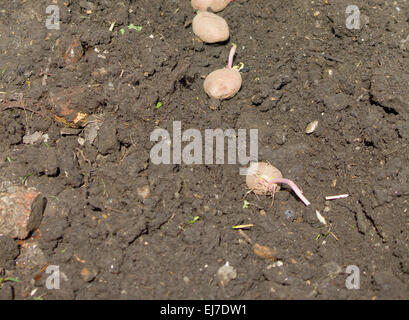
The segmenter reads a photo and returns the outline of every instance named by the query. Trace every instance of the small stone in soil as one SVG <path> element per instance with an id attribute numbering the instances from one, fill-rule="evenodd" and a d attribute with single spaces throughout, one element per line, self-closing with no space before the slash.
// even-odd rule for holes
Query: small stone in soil
<path id="1" fill-rule="evenodd" d="M 81 129 L 71 128 L 62 128 L 60 131 L 60 133 L 62 136 L 67 135 L 78 135 L 81 131 Z"/>
<path id="2" fill-rule="evenodd" d="M 26 144 L 34 144 L 41 141 L 43 136 L 42 132 L 38 131 L 35 132 L 35 133 L 28 135 L 23 136 L 23 143 Z"/>
<path id="3" fill-rule="evenodd" d="M 84 281 L 89 282 L 90 282 L 95 279 L 96 275 L 96 273 L 95 271 L 91 271 L 86 267 L 84 267 L 81 271 L 81 275 Z"/>
<path id="4" fill-rule="evenodd" d="M 313 120 L 315 121 L 310 122 L 307 126 L 305 130 L 305 133 L 309 134 L 313 133 L 316 129 L 318 125 L 318 121 L 317 120 Z"/>
<path id="5" fill-rule="evenodd" d="M 150 195 L 150 190 L 149 185 L 148 185 L 141 187 L 137 188 L 137 192 L 138 196 L 142 198 L 143 200 L 147 199 Z"/>
<path id="6" fill-rule="evenodd" d="M 277 259 L 277 253 L 275 248 L 271 249 L 270 247 L 266 246 L 258 245 L 260 244 L 256 243 L 253 248 L 253 252 L 259 257 L 263 259 L 273 260 L 273 261 Z"/>
<path id="7" fill-rule="evenodd" d="M 93 116 L 92 116 L 87 120 L 89 121 L 84 130 L 84 135 L 85 141 L 89 143 L 90 144 L 92 144 L 96 138 L 101 125 L 98 121 L 97 118 L 93 118 Z"/>
<path id="8" fill-rule="evenodd" d="M 44 266 L 47 261 L 47 259 L 44 253 L 37 242 L 33 240 L 29 240 L 29 241 L 24 243 L 21 247 L 20 254 L 16 260 L 16 264 L 18 268 L 23 269 L 24 272 L 31 272 L 32 270 L 36 270 Z"/>

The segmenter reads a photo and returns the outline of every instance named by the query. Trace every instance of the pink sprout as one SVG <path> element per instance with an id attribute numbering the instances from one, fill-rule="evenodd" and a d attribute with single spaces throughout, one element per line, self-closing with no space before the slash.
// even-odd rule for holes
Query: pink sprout
<path id="1" fill-rule="evenodd" d="M 233 60 L 237 46 L 234 43 L 230 51 L 229 56 L 227 68 L 232 70 Z"/>
<path id="2" fill-rule="evenodd" d="M 302 192 L 297 186 L 294 182 L 288 179 L 282 178 L 278 178 L 274 179 L 271 179 L 269 182 L 269 188 L 273 188 L 273 186 L 272 185 L 280 183 L 286 184 L 291 187 L 291 188 L 300 199 L 307 207 L 308 205 L 309 207 L 310 203 L 305 197 Z"/>

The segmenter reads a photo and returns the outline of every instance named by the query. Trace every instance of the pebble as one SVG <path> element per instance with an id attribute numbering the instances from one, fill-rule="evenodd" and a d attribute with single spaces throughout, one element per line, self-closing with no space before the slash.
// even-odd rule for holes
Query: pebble
<path id="1" fill-rule="evenodd" d="M 81 137 L 78 137 L 77 142 L 78 140 L 79 145 L 83 146 L 85 143 L 85 139 Z"/>
<path id="2" fill-rule="evenodd" d="M 318 120 L 313 120 L 315 121 L 310 122 L 307 126 L 305 130 L 305 133 L 310 134 L 314 132 L 318 126 Z"/>
<path id="3" fill-rule="evenodd" d="M 87 143 L 92 144 L 96 138 L 98 134 L 99 128 L 100 130 L 101 123 L 98 119 L 92 116 L 90 116 L 88 120 L 88 122 L 84 130 L 84 138 Z"/>
<path id="4" fill-rule="evenodd" d="M 145 185 L 145 186 L 137 188 L 137 192 L 138 196 L 142 198 L 143 200 L 147 199 L 150 195 L 150 189 L 149 185 Z"/>
<path id="5" fill-rule="evenodd" d="M 95 271 L 94 270 L 90 271 L 87 267 L 84 267 L 81 271 L 81 275 L 82 279 L 86 282 L 90 282 L 95 279 L 96 275 L 97 275 Z"/>
<path id="6" fill-rule="evenodd" d="M 41 141 L 43 136 L 42 132 L 38 131 L 37 131 L 32 134 L 26 135 L 23 136 L 23 143 L 26 144 L 34 144 Z"/>
<path id="7" fill-rule="evenodd" d="M 103 155 L 106 155 L 113 151 L 119 150 L 119 145 L 117 139 L 116 132 L 117 134 L 116 123 L 116 119 L 111 116 L 107 117 L 104 117 L 104 120 L 98 132 L 97 143 L 98 152 Z"/>
<path id="8" fill-rule="evenodd" d="M 42 194 L 31 188 L 27 188 L 19 186 L 12 186 L 7 189 L 7 192 L 0 193 L 0 234 L 8 235 L 13 238 L 25 239 L 31 232 L 39 226 L 44 212 L 46 200 Z"/>
<path id="9" fill-rule="evenodd" d="M 74 39 L 70 44 L 67 49 L 64 56 L 64 59 L 67 65 L 71 64 L 76 63 L 80 60 L 84 53 L 84 51 L 80 41 L 76 39 Z"/>
<path id="10" fill-rule="evenodd" d="M 271 270 L 269 269 L 283 266 L 283 262 L 280 260 L 279 260 L 275 262 L 274 263 L 269 265 L 265 268 L 267 268 L 267 270 Z"/>
<path id="11" fill-rule="evenodd" d="M 81 129 L 71 128 L 62 128 L 60 131 L 60 133 L 62 136 L 67 135 L 78 135 L 81 131 Z"/>
<path id="12" fill-rule="evenodd" d="M 43 266 L 47 263 L 47 259 L 44 253 L 40 248 L 38 242 L 34 241 L 35 240 L 31 240 L 21 245 L 20 253 L 19 257 L 16 259 L 16 263 L 17 267 L 22 269 L 26 272 L 30 272 L 33 270 L 37 270 Z"/>
<path id="13" fill-rule="evenodd" d="M 275 248 L 271 249 L 271 248 L 267 246 L 263 246 L 257 243 L 256 243 L 253 248 L 253 250 L 254 254 L 255 254 L 261 258 L 264 259 L 272 260 L 273 261 L 277 259 L 277 253 Z"/>

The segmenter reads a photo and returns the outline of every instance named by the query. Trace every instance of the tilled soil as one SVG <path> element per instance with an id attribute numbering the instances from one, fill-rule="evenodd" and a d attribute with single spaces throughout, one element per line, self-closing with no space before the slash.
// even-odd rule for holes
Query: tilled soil
<path id="1" fill-rule="evenodd" d="M 1 189 L 13 184 L 36 188 L 48 199 L 41 226 L 26 241 L 0 236 L 0 298 L 11 299 L 372 299 L 408 298 L 409 264 L 408 238 L 409 156 L 409 3 L 405 0 L 390 1 L 372 0 L 355 1 L 361 12 L 360 29 L 346 29 L 346 7 L 352 3 L 342 0 L 297 1 L 261 0 L 234 0 L 220 15 L 228 21 L 231 36 L 226 43 L 207 45 L 196 38 L 191 29 L 194 12 L 188 0 L 54 1 L 60 10 L 60 30 L 46 29 L 47 9 L 51 1 L 3 1 L 0 5 L 0 173 Z M 180 121 L 183 129 L 196 129 L 203 133 L 207 129 L 258 129 L 258 158 L 279 168 L 284 176 L 295 181 L 313 205 L 308 208 L 284 185 L 274 198 L 247 194 L 244 176 L 239 174 L 240 164 L 153 164 L 149 157 L 153 145 L 149 135 L 157 128 L 167 129 L 172 136 L 173 121 Z M 238 45 L 234 64 L 244 63 L 242 88 L 234 98 L 220 102 L 210 99 L 203 90 L 204 76 L 225 65 L 232 42 Z M 60 289 L 48 290 L 46 267 L 59 266 L 61 274 Z M 360 289 L 348 289 L 346 284 L 350 264 L 359 267 Z M 227 262 L 236 270 L 236 278 L 221 284 L 216 271 Z M 305 134 L 306 125 L 318 120 L 318 128 L 312 134 Z M 348 198 L 326 201 L 324 196 L 348 194 Z M 315 209 L 326 219 L 327 227 L 317 219 Z M 244 224 L 254 225 L 240 231 L 231 227 Z"/>

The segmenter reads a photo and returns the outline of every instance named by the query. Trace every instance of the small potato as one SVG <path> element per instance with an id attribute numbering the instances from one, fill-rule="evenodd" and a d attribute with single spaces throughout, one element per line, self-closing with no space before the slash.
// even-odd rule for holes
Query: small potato
<path id="1" fill-rule="evenodd" d="M 225 41 L 229 38 L 229 30 L 227 22 L 221 17 L 213 13 L 200 11 L 193 20 L 192 25 L 193 30 L 194 34 L 198 36 L 203 42 L 209 43 L 213 43 Z"/>
<path id="2" fill-rule="evenodd" d="M 247 187 L 255 193 L 255 194 L 264 195 L 272 193 L 272 189 L 268 189 L 268 182 L 273 179 L 279 179 L 283 178 L 282 174 L 278 169 L 271 165 L 265 162 L 259 162 L 257 163 L 252 163 L 249 169 L 249 173 L 246 177 L 246 181 Z M 276 184 L 274 189 L 274 192 L 278 192 L 280 188 L 278 184 Z"/>
<path id="3" fill-rule="evenodd" d="M 192 7 L 196 10 L 205 11 L 209 8 L 214 12 L 218 12 L 223 10 L 232 0 L 192 0 L 191 3 Z"/>
<path id="4" fill-rule="evenodd" d="M 204 89 L 207 94 L 211 97 L 222 100 L 231 98 L 240 90 L 242 82 L 242 78 L 240 73 L 238 70 L 226 67 L 226 68 L 216 70 L 209 74 L 206 78 L 204 82 Z"/>

